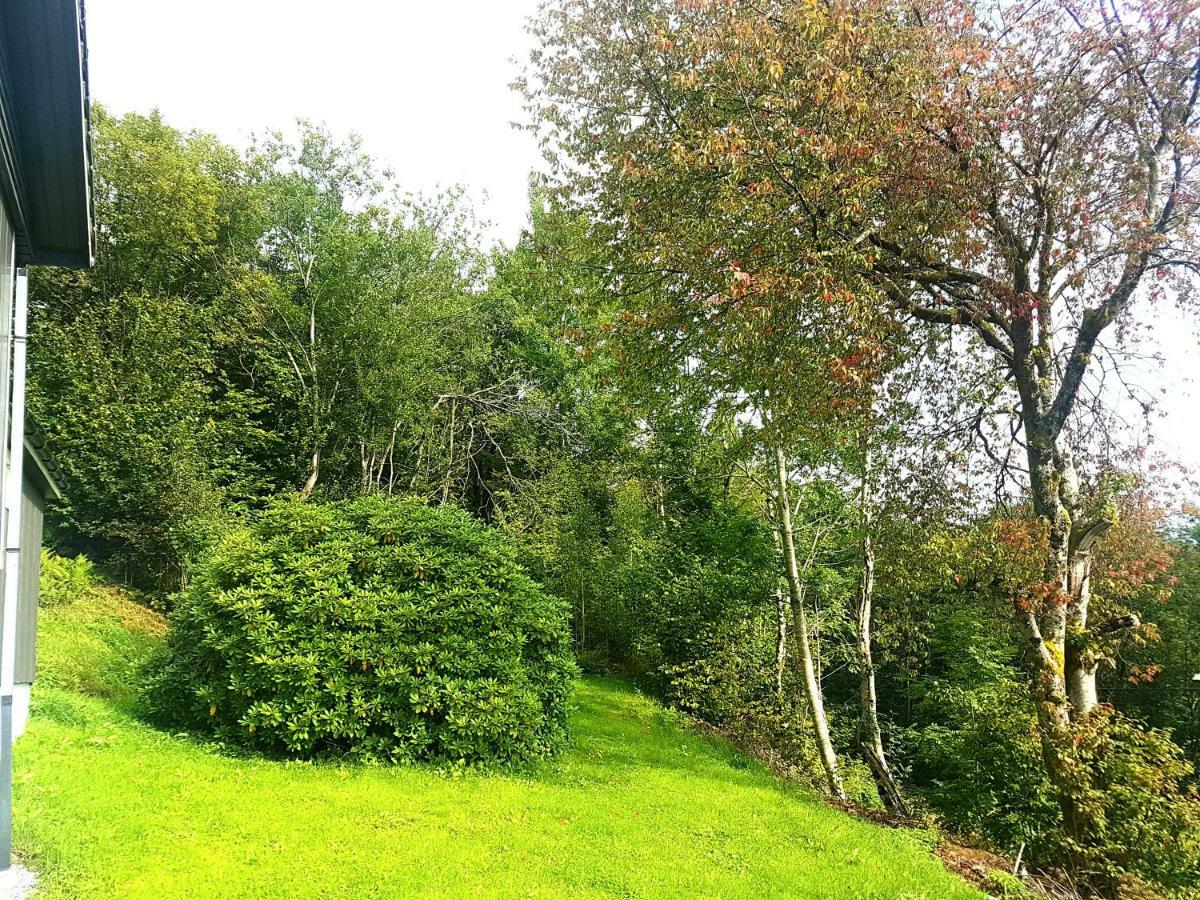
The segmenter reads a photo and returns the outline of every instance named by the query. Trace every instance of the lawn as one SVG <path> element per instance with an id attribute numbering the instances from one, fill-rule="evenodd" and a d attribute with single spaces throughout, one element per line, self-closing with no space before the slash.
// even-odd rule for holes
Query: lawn
<path id="1" fill-rule="evenodd" d="M 16 843 L 25 863 L 38 871 L 45 897 L 288 897 L 833 897 L 944 898 L 980 896 L 943 868 L 922 834 L 879 827 L 828 808 L 798 787 L 778 781 L 755 762 L 686 729 L 673 715 L 618 682 L 588 678 L 578 685 L 573 716 L 574 746 L 561 759 L 525 775 L 451 775 L 420 767 L 393 768 L 296 763 L 240 758 L 182 736 L 166 735 L 143 724 L 131 713 L 136 664 L 162 638 L 163 622 L 111 589 L 98 589 L 71 605 L 43 611 L 34 721 L 17 746 Z"/>

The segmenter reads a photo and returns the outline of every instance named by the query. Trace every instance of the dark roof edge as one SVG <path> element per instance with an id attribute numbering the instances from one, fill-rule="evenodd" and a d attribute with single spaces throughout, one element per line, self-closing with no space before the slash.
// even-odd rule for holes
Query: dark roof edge
<path id="1" fill-rule="evenodd" d="M 27 419 L 25 425 L 24 449 L 27 463 L 32 462 L 33 466 L 26 466 L 25 475 L 33 479 L 46 495 L 56 500 L 64 500 L 64 495 L 60 487 L 61 473 L 47 453 L 45 441 L 33 423 Z"/>
<path id="2" fill-rule="evenodd" d="M 77 16 L 80 63 L 81 93 L 84 152 L 87 229 L 86 250 L 73 255 L 61 254 L 64 261 L 50 264 L 70 267 L 87 268 L 94 264 L 96 244 L 95 201 L 89 57 L 87 34 L 86 0 L 77 0 Z"/>
<path id="3" fill-rule="evenodd" d="M 86 220 L 83 241 L 84 247 L 78 250 L 67 251 L 57 250 L 40 250 L 35 247 L 20 261 L 26 264 L 55 266 L 71 268 L 89 268 L 94 264 L 95 243 L 94 179 L 89 66 L 86 21 L 86 0 L 73 0 L 76 21 L 75 34 L 78 50 L 81 110 L 79 120 L 82 126 L 82 135 Z"/>
<path id="4" fill-rule="evenodd" d="M 17 264 L 89 267 L 94 261 L 96 241 L 91 106 L 85 0 L 7 0 L 18 19 L 0 38 L 0 165 L 0 200 L 4 203 L 16 236 Z M 57 103 L 36 103 L 35 84 L 57 92 Z M 72 195 L 61 201 L 61 186 L 53 181 L 55 172 L 61 173 Z"/>

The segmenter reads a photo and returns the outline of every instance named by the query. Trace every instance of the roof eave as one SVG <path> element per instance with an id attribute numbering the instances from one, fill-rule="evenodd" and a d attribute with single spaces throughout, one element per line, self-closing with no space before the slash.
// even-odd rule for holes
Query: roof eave
<path id="1" fill-rule="evenodd" d="M 4 130 L 0 144 L 6 175 L 0 187 L 17 229 L 18 263 L 81 267 L 92 264 L 95 242 L 86 25 L 83 0 L 7 0 L 3 8 L 2 49 L 5 58 L 0 75 L 7 83 L 1 95 L 0 129 Z"/>

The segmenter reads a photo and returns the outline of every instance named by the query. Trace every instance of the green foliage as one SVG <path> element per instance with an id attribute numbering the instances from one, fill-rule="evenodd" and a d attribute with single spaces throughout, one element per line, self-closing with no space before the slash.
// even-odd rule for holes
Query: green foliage
<path id="1" fill-rule="evenodd" d="M 618 500 L 607 554 L 612 565 L 606 596 L 593 621 L 602 635 L 611 633 L 614 651 L 620 652 L 621 642 L 628 641 L 624 653 L 642 662 L 646 686 L 671 703 L 713 722 L 727 721 L 740 713 L 736 691 L 745 686 L 757 692 L 770 690 L 761 652 L 747 652 L 753 639 L 751 620 L 771 595 L 773 547 L 762 524 L 734 507 L 716 506 L 706 513 L 665 520 L 657 519 L 646 496 L 632 484 Z"/>
<path id="2" fill-rule="evenodd" d="M 93 298 L 83 310 L 61 317 L 49 310 L 38 319 L 34 344 L 51 352 L 34 353 L 30 406 L 65 475 L 70 489 L 55 519 L 62 540 L 83 548 L 128 571 L 136 582 L 164 589 L 177 587 L 223 514 L 222 509 L 236 483 L 254 478 L 237 458 L 248 449 L 250 425 L 237 409 L 240 401 L 228 394 L 218 403 L 211 381 L 214 366 L 208 334 L 209 315 L 183 299 L 140 294 Z"/>
<path id="3" fill-rule="evenodd" d="M 282 377 L 280 386 L 288 401 L 276 404 L 276 427 L 290 448 L 293 485 L 337 498 L 374 490 L 422 495 L 436 503 L 460 505 L 486 519 L 492 516 L 499 491 L 514 490 L 535 474 L 543 457 L 565 444 L 555 393 L 569 352 L 549 332 L 535 285 L 514 278 L 528 253 L 495 254 L 496 279 L 485 287 L 487 258 L 481 249 L 480 227 L 459 189 L 430 198 L 406 196 L 363 152 L 357 138 L 340 141 L 322 129 L 302 122 L 294 142 L 275 134 L 256 147 L 247 163 L 254 194 L 264 207 L 262 251 L 256 265 L 265 282 L 248 298 L 258 340 Z"/>
<path id="4" fill-rule="evenodd" d="M 909 768 L 909 782 L 947 825 L 1013 856 L 1023 843 L 1030 866 L 1065 866 L 1079 883 L 1108 894 L 1142 896 L 1145 891 L 1196 889 L 1200 872 L 1200 803 L 1191 787 L 1194 771 L 1168 733 L 1144 726 L 1105 704 L 1074 725 L 1069 757 L 1077 777 L 1077 805 L 1095 826 L 1089 842 L 1072 841 L 1045 771 L 1033 704 L 1022 672 L 1017 640 L 1003 609 L 1017 559 L 1004 553 L 1015 534 L 1001 521 L 967 531 L 929 536 L 918 553 L 884 571 L 894 580 L 922 594 L 905 600 L 906 615 L 916 617 L 921 641 L 899 641 L 907 630 L 889 636 L 910 667 L 904 674 L 909 684 L 910 717 L 899 743 L 898 756 Z M 940 560 L 952 561 L 959 580 L 939 580 Z M 1010 542 L 993 543 L 997 528 Z"/>
<path id="5" fill-rule="evenodd" d="M 1119 566 L 1098 566 L 1090 602 L 1072 602 L 1065 593 L 1087 588 L 1085 546 L 1087 513 L 1107 515 L 1123 478 L 1094 477 L 1110 467 L 1108 438 L 1084 437 L 1107 419 L 1102 405 L 1081 402 L 1096 345 L 1158 276 L 1185 297 L 1195 290 L 1189 275 L 1174 281 L 1175 260 L 1146 251 L 1148 240 L 1196 249 L 1192 220 L 1176 211 L 1174 198 L 1194 182 L 1194 171 L 1178 164 L 1195 146 L 1200 32 L 1187 4 L 1036 4 L 1036 15 L 980 3 L 931 3 L 908 15 L 886 1 L 845 4 L 547 0 L 529 27 L 537 42 L 522 87 L 558 193 L 591 227 L 589 263 L 610 276 L 615 305 L 610 338 L 643 391 L 671 393 L 690 377 L 704 380 L 711 394 L 696 421 L 715 418 L 725 404 L 753 421 L 795 461 L 811 448 L 814 468 L 838 466 L 847 411 L 874 411 L 893 350 L 911 354 L 928 324 L 966 328 L 973 342 L 940 345 L 938 379 L 976 394 L 960 416 L 902 385 L 895 398 L 917 397 L 928 431 L 980 442 L 1004 508 L 1018 456 L 1034 513 L 990 546 L 990 577 L 968 588 L 951 562 L 950 614 L 910 591 L 896 591 L 912 605 L 899 613 L 917 645 L 888 647 L 920 684 L 925 743 L 916 753 L 942 806 L 980 831 L 1053 833 L 1060 807 L 1065 832 L 1081 840 L 1107 820 L 1079 811 L 1105 773 L 1074 759 L 1077 724 L 1090 705 L 1082 692 L 1067 691 L 1145 634 L 1108 617 L 1148 598 L 1158 553 L 1147 540 Z M 981 506 L 968 460 L 937 474 L 958 495 L 954 530 L 970 534 Z M 1039 246 L 1072 248 L 1033 273 Z M 1122 197 L 1145 197 L 1142 219 L 1125 216 Z M 1175 192 L 1148 190 L 1173 163 Z M 930 457 L 918 451 L 897 470 L 930 468 Z M 1168 745 L 1144 751 L 1170 770 Z M 927 633 L 945 622 L 970 636 Z M 901 516 L 919 516 L 911 497 L 904 496 Z M 893 343 L 892 325 L 918 340 Z M 999 597 L 1007 603 L 1007 622 L 993 614 Z M 1133 73 L 1128 60 L 1139 52 L 1146 62 Z M 890 709 L 906 709 L 893 685 Z M 1117 865 L 1124 836 L 1109 848 Z M 1014 625 L 1023 637 L 1002 645 Z M 989 720 L 1003 735 L 989 742 Z M 922 654 L 939 667 L 921 671 Z M 1141 137 L 1150 121 L 1157 139 Z"/>
<path id="6" fill-rule="evenodd" d="M 246 259 L 254 244 L 236 154 L 207 135 L 175 131 L 157 114 L 116 118 L 97 108 L 94 118 L 98 235 L 96 268 L 83 272 L 39 268 L 32 279 L 29 408 L 63 472 L 67 497 L 52 517 L 57 542 L 122 569 L 137 584 L 166 591 L 178 588 L 228 504 L 240 504 L 269 489 L 277 446 L 262 422 L 266 402 L 260 389 L 269 382 L 257 370 L 244 302 L 239 296 L 247 280 Z"/>
<path id="7" fill-rule="evenodd" d="M 41 552 L 40 579 L 38 601 L 40 607 L 51 607 L 70 603 L 76 600 L 91 585 L 93 577 L 93 566 L 90 560 L 81 555 L 73 558 L 61 556 L 44 547 Z"/>
<path id="8" fill-rule="evenodd" d="M 502 526 L 513 535 L 540 581 L 571 602 L 576 652 L 587 671 L 627 674 L 648 692 L 692 716 L 719 728 L 780 770 L 806 783 L 819 784 L 821 771 L 794 664 L 786 668 L 782 693 L 776 691 L 778 557 L 771 534 L 739 484 L 735 491 L 719 474 L 729 461 L 725 434 L 701 434 L 686 405 L 647 421 L 642 443 L 614 458 L 565 461 L 503 509 Z M 812 573 L 812 595 L 828 605 L 830 633 L 841 609 L 837 601 L 848 585 L 832 567 L 820 566 Z M 834 491 L 815 490 L 804 496 L 805 509 L 827 506 Z M 855 796 L 875 795 L 870 785 Z"/>
<path id="9" fill-rule="evenodd" d="M 499 492 L 517 489 L 568 444 L 557 401 L 562 373 L 574 354 L 556 340 L 544 318 L 555 301 L 518 279 L 526 257 L 497 254 L 497 283 L 484 294 L 487 263 L 474 215 L 458 190 L 432 198 L 408 197 L 364 155 L 356 139 L 342 140 L 303 122 L 294 142 L 274 134 L 243 155 L 205 135 L 174 130 L 157 114 L 118 118 L 96 111 L 97 267 L 84 273 L 44 268 L 33 278 L 29 407 L 68 481 L 67 499 L 52 516 L 56 540 L 165 595 L 185 585 L 192 566 L 234 511 L 257 508 L 269 495 L 313 482 L 327 498 L 403 490 L 491 517 Z"/>
<path id="10" fill-rule="evenodd" d="M 913 687 L 915 699 L 914 721 L 902 736 L 901 755 L 911 768 L 912 783 L 924 788 L 921 796 L 951 828 L 1012 854 L 1025 842 L 1031 859 L 1045 861 L 1057 853 L 1054 842 L 1060 814 L 1042 768 L 1034 712 L 1019 671 L 1011 662 L 1015 651 L 1004 629 L 989 629 L 980 619 L 978 608 L 959 605 L 944 613 L 932 626 L 929 674 Z"/>
<path id="11" fill-rule="evenodd" d="M 1146 610 L 1145 617 L 1155 626 L 1148 640 L 1139 645 L 1123 650 L 1115 678 L 1105 685 L 1105 694 L 1118 707 L 1157 728 L 1170 730 L 1174 739 L 1188 754 L 1193 766 L 1200 766 L 1200 683 L 1192 679 L 1200 670 L 1200 524 L 1193 520 L 1174 538 L 1178 551 L 1169 574 L 1174 585 L 1169 597 Z"/>
<path id="12" fill-rule="evenodd" d="M 1005 900 L 1019 900 L 1030 897 L 1032 893 L 1026 884 L 1018 877 L 1007 872 L 996 870 L 992 870 L 983 880 L 983 886 L 991 896 L 1001 898 Z"/>
<path id="13" fill-rule="evenodd" d="M 595 91 L 623 112 L 590 111 L 563 125 L 573 153 L 600 161 L 581 210 L 535 188 L 531 228 L 513 248 L 482 253 L 478 225 L 458 190 L 431 199 L 408 197 L 350 140 L 301 122 L 293 141 L 274 134 L 243 155 L 202 134 L 176 132 L 158 116 L 96 116 L 98 266 L 90 272 L 35 272 L 30 408 L 66 477 L 68 500 L 50 516 L 55 541 L 164 594 L 183 587 L 171 648 L 144 696 L 160 720 L 275 755 L 516 762 L 551 754 L 564 742 L 568 620 L 579 663 L 590 672 L 627 675 L 678 711 L 716 726 L 779 770 L 811 783 L 821 779 L 792 645 L 786 670 L 777 672 L 779 556 L 765 519 L 764 450 L 787 444 L 810 634 L 838 751 L 856 750 L 859 694 L 854 619 L 866 524 L 877 554 L 875 651 L 884 742 L 907 791 L 956 830 L 1039 865 L 1063 860 L 1062 811 L 1048 784 L 1027 683 L 1027 644 L 1013 626 L 1013 598 L 1045 579 L 1044 536 L 1022 509 L 1012 520 L 979 511 L 976 464 L 952 454 L 947 434 L 910 446 L 924 424 L 965 421 L 1004 392 L 990 368 L 956 392 L 941 391 L 947 341 L 882 328 L 884 305 L 856 270 L 875 256 L 869 242 L 797 253 L 797 206 L 777 202 L 785 185 L 745 175 L 753 142 L 721 125 L 730 110 L 680 81 L 648 98 L 705 127 L 676 147 L 657 139 L 677 129 L 669 117 L 628 130 L 629 64 L 660 75 L 699 57 L 663 35 L 698 38 L 717 80 L 744 74 L 724 52 L 745 9 L 706 4 L 631 23 L 653 49 L 649 62 L 597 18 L 605 4 L 568 0 L 563 14 L 588 14 L 583 32 L 543 23 L 553 59 L 576 44 L 591 61 L 612 61 L 594 85 L 581 67 L 560 71 L 561 89 Z M 1091 609 L 1096 622 L 1134 610 L 1152 625 L 1089 643 L 1102 662 L 1101 695 L 1198 751 L 1194 694 L 1200 565 L 1195 536 L 1181 537 L 1171 603 L 1159 520 L 1128 515 L 1124 477 L 1082 487 L 1089 507 L 1123 514 L 1096 551 Z M 1079 799 L 1099 823 L 1091 843 L 1073 849 L 1085 880 L 1184 886 L 1194 879 L 1194 845 L 1170 835 L 1195 827 L 1191 773 L 1164 736 L 1106 712 L 1078 733 Z M 162 626 L 108 588 L 89 587 L 89 562 L 46 557 L 43 624 L 59 649 L 42 650 L 43 711 L 69 727 L 83 707 L 65 691 L 131 702 L 137 668 Z M 857 188 L 838 189 L 878 164 L 857 151 L 828 157 L 809 131 L 842 114 L 894 145 L 893 130 L 854 98 L 865 74 L 856 70 L 829 103 L 781 110 L 784 144 L 814 166 L 802 180 L 826 214 L 857 212 Z M 764 52 L 826 90 L 810 61 L 846 38 L 826 9 L 796 7 L 766 29 Z M 844 762 L 848 793 L 868 806 L 876 793 L 864 766 Z M 547 113 L 569 102 L 543 85 L 530 99 Z M 269 500 L 305 484 L 322 504 Z M 483 522 L 498 525 L 541 591 Z M 885 38 L 891 25 L 869 18 L 862 37 Z M 802 28 L 772 50 L 787 21 Z M 855 508 L 866 480 L 872 513 Z"/>
<path id="14" fill-rule="evenodd" d="M 1145 882 L 1169 890 L 1200 889 L 1200 796 L 1183 786 L 1194 771 L 1167 733 L 1139 725 L 1110 707 L 1100 707 L 1077 729 L 1075 757 L 1092 774 L 1080 804 L 1097 824 L 1092 841 L 1082 846 L 1067 844 L 1073 865 L 1092 883 L 1107 884 L 1112 892 L 1130 892 Z"/>
<path id="15" fill-rule="evenodd" d="M 676 510 L 673 496 L 667 502 L 668 516 L 658 514 L 650 483 L 627 478 L 609 494 L 596 491 L 577 475 L 559 484 L 567 496 L 552 499 L 562 503 L 562 517 L 538 522 L 538 533 L 521 532 L 522 545 L 531 547 L 535 573 L 562 596 L 573 599 L 576 646 L 582 652 L 600 654 L 634 676 L 651 693 L 710 722 L 721 723 L 738 718 L 751 695 L 763 699 L 771 697 L 770 661 L 774 653 L 771 635 L 761 633 L 761 614 L 775 615 L 772 597 L 774 548 L 762 522 L 736 504 L 705 498 L 703 509 Z M 513 531 L 522 522 L 510 517 L 506 524 Z"/>
<path id="16" fill-rule="evenodd" d="M 173 614 L 170 653 L 152 675 L 145 697 L 154 716 L 165 723 L 212 733 L 218 738 L 254 749 L 303 757 L 342 755 L 380 759 L 519 762 L 552 755 L 566 740 L 566 701 L 574 666 L 568 649 L 566 609 L 532 582 L 497 535 L 459 511 L 429 508 L 415 501 L 374 496 L 328 504 L 279 501 L 248 526 L 231 532 L 205 560 Z"/>

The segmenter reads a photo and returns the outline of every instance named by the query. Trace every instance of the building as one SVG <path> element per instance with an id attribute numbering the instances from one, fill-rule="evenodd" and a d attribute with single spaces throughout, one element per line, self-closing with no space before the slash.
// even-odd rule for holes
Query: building
<path id="1" fill-rule="evenodd" d="M 19 529 L 16 551 L 18 555 L 16 585 L 16 641 L 13 680 L 13 739 L 19 737 L 24 731 L 28 718 L 31 691 L 36 669 L 36 638 L 44 513 L 47 499 L 62 499 L 62 492 L 46 449 L 37 438 L 36 431 L 27 423 L 25 436 L 21 478 Z"/>
<path id="2" fill-rule="evenodd" d="M 0 571 L 2 610 L 0 617 L 0 871 L 11 866 L 11 797 L 12 741 L 25 721 L 34 669 L 38 566 L 44 498 L 57 490 L 41 449 L 26 440 L 24 401 L 28 286 L 25 267 L 32 265 L 85 267 L 91 265 L 94 239 L 87 62 L 83 0 L 0 0 L 0 474 L 0 507 L 3 511 L 0 534 L 4 549 Z"/>

